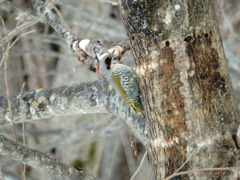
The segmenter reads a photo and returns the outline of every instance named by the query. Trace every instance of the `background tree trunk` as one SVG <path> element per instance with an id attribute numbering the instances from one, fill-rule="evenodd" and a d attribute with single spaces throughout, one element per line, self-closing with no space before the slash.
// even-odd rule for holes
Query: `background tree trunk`
<path id="1" fill-rule="evenodd" d="M 152 0 L 140 1 L 132 1 L 122 0 L 120 3 L 120 9 L 130 41 L 142 90 L 144 104 L 147 115 L 149 126 L 149 132 L 151 139 L 150 151 L 153 159 L 155 179 L 161 179 L 174 173 L 183 163 L 187 161 L 181 170 L 189 170 L 202 168 L 221 167 L 236 167 L 239 160 L 239 153 L 234 138 L 238 126 L 239 118 L 239 114 L 233 93 L 222 45 L 212 1 L 208 0 L 199 0 L 193 1 L 189 0 L 177 1 Z M 178 177 L 178 179 L 233 179 L 237 178 L 237 173 L 230 171 L 213 171 L 209 172 L 196 173 Z"/>

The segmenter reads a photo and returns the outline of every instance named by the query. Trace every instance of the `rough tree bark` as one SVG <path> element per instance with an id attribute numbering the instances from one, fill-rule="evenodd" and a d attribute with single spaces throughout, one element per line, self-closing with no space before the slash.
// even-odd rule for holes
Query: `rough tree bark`
<path id="1" fill-rule="evenodd" d="M 187 161 L 181 170 L 189 170 L 202 168 L 219 167 L 236 167 L 239 160 L 239 150 L 234 139 L 239 121 L 239 114 L 234 96 L 225 58 L 213 5 L 211 0 L 189 0 L 175 1 L 155 0 L 135 1 L 120 0 L 120 9 L 127 33 L 129 37 L 133 53 L 142 90 L 144 104 L 147 114 L 149 130 L 148 132 L 151 138 L 150 152 L 153 158 L 155 179 L 162 179 L 174 173 L 183 163 Z M 240 175 L 233 171 L 211 171 L 180 176 L 177 179 L 236 179 Z"/>
<path id="2" fill-rule="evenodd" d="M 134 132 L 137 137 L 147 144 L 147 140 L 144 131 L 146 128 L 145 118 L 141 117 L 132 109 L 117 95 L 116 95 L 115 91 L 109 89 L 109 85 L 106 80 L 98 80 L 98 81 L 86 83 L 82 83 L 79 85 L 64 86 L 56 88 L 50 88 L 40 89 L 14 95 L 11 98 L 12 111 L 15 123 L 19 123 L 24 122 L 60 116 L 83 114 L 104 113 L 111 113 L 115 115 L 119 116 L 126 121 L 130 128 L 134 129 Z M 0 126 L 8 126 L 12 124 L 8 107 L 7 97 L 3 96 L 0 96 Z"/>

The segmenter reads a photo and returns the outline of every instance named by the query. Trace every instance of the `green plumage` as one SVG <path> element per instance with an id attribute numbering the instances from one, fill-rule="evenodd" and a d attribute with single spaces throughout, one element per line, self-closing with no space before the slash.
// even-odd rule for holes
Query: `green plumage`
<path id="1" fill-rule="evenodd" d="M 121 95 L 125 102 L 133 108 L 137 112 L 143 116 L 144 116 L 144 110 L 141 101 L 140 94 L 140 90 L 138 80 L 135 74 L 131 68 L 125 65 L 121 64 L 115 64 L 111 65 L 111 60 L 112 59 L 107 56 L 106 58 L 99 62 L 99 64 L 97 67 L 99 74 L 109 81 L 109 82 L 115 90 L 115 91 Z"/>
<path id="2" fill-rule="evenodd" d="M 111 66 L 112 71 L 112 75 L 109 79 L 109 81 L 115 90 L 121 95 L 125 102 L 135 109 L 135 111 L 144 116 L 144 112 L 143 107 L 141 102 L 139 85 L 138 82 L 138 80 L 131 68 L 125 65 L 120 64 L 116 64 Z"/>

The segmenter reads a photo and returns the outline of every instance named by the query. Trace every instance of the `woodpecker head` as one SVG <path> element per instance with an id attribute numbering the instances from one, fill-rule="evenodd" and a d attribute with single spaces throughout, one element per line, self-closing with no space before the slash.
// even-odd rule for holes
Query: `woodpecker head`
<path id="1" fill-rule="evenodd" d="M 110 73 L 112 60 L 113 55 L 114 51 L 112 53 L 108 53 L 107 52 L 106 57 L 104 57 L 100 60 L 96 66 L 96 70 L 99 76 L 101 77 L 105 77 Z"/>

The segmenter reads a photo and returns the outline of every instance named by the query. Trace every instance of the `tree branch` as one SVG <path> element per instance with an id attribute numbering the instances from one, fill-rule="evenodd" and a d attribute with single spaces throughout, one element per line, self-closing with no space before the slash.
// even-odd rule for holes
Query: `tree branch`
<path id="1" fill-rule="evenodd" d="M 29 92 L 23 95 L 22 101 L 24 102 L 22 106 L 19 105 L 20 101 L 15 97 L 12 99 L 16 101 L 15 105 L 14 114 L 15 121 L 22 119 L 35 119 L 48 118 L 58 116 L 77 114 L 102 113 L 106 113 L 108 112 L 119 116 L 124 119 L 143 144 L 147 145 L 148 141 L 146 127 L 145 118 L 139 115 L 131 108 L 125 104 L 121 97 L 117 96 L 113 92 L 108 90 L 108 84 L 104 81 L 92 83 L 87 83 L 79 85 L 75 85 L 70 87 L 63 87 L 52 89 L 38 90 Z M 112 55 L 114 59 L 120 60 L 125 51 L 129 49 L 129 44 L 127 47 L 124 42 L 119 46 L 115 46 L 107 50 L 99 41 L 89 40 L 90 39 L 76 40 L 75 39 L 69 29 L 65 27 L 63 22 L 59 20 L 57 16 L 51 11 L 51 9 L 40 0 L 32 0 L 32 3 L 37 15 L 42 17 L 42 20 L 52 26 L 57 33 L 64 39 L 67 44 L 77 56 L 79 60 L 85 64 L 90 64 L 90 68 L 94 67 L 95 61 L 100 61 Z M 8 115 L 5 108 L 0 108 L 0 114 L 2 110 L 4 116 L 0 117 L 0 125 L 8 125 Z M 22 107 L 22 109 L 18 108 Z"/>
<path id="2" fill-rule="evenodd" d="M 58 17 L 53 13 L 49 7 L 40 0 L 31 0 L 32 2 L 33 7 L 36 11 L 36 15 L 41 17 L 43 22 L 47 23 L 52 26 L 52 27 L 59 35 L 59 36 L 63 38 L 67 44 L 76 55 L 79 61 L 83 62 L 82 63 L 90 65 L 90 70 L 95 71 L 94 64 L 97 64 L 96 60 L 100 61 L 112 55 L 114 60 L 115 59 L 120 60 L 123 55 L 125 51 L 130 50 L 130 47 L 128 43 L 122 43 L 122 45 L 116 46 L 113 47 L 107 50 L 99 41 L 97 41 L 86 39 L 79 40 L 75 38 L 74 37 L 72 33 L 65 23 L 63 19 L 60 21 Z"/>
<path id="3" fill-rule="evenodd" d="M 75 39 L 73 35 L 66 26 L 65 27 L 53 12 L 52 12 L 50 8 L 45 5 L 42 1 L 36 0 L 31 0 L 33 7 L 36 11 L 36 15 L 41 17 L 43 22 L 45 22 L 51 25 L 54 30 L 58 33 L 60 37 L 62 37 L 69 46 L 74 40 Z"/>
<path id="4" fill-rule="evenodd" d="M 79 85 L 64 86 L 56 88 L 49 88 L 30 91 L 22 94 L 13 95 L 11 98 L 14 122 L 16 123 L 25 122 L 32 120 L 36 120 L 46 118 L 69 115 L 73 115 L 101 113 L 111 113 L 120 117 L 125 120 L 132 130 L 137 136 L 140 140 L 147 144 L 146 129 L 146 119 L 140 115 L 136 113 L 133 109 L 126 104 L 120 96 L 116 95 L 114 90 L 109 90 L 109 83 L 103 79 L 98 81 L 78 84 Z M 6 126 L 11 125 L 10 113 L 8 109 L 7 100 L 6 96 L 0 96 L 0 126 Z"/>
<path id="5" fill-rule="evenodd" d="M 2 156 L 6 156 L 17 161 L 28 165 L 34 168 L 38 171 L 41 171 L 51 175 L 56 178 L 60 179 L 69 180 L 92 180 L 97 179 L 92 176 L 87 174 L 84 172 L 73 167 L 72 167 L 60 162 L 44 153 L 38 151 L 22 145 L 11 140 L 1 135 L 0 136 L 0 153 Z"/>

